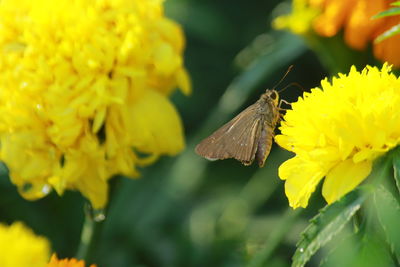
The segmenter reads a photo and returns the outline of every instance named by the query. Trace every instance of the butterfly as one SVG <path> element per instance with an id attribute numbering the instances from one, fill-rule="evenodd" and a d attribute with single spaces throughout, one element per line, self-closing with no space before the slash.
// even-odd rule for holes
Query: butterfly
<path id="1" fill-rule="evenodd" d="M 235 117 L 197 145 L 195 149 L 196 153 L 205 158 L 211 160 L 233 158 L 239 161 L 245 165 L 250 165 L 256 159 L 260 167 L 264 166 L 265 161 L 270 152 L 275 128 L 280 118 L 279 105 L 279 96 L 277 90 L 267 90 L 261 96 L 258 101 L 244 110 Z"/>
<path id="2" fill-rule="evenodd" d="M 215 160 L 233 158 L 245 165 L 251 165 L 255 159 L 258 163 L 259 167 L 263 167 L 272 147 L 272 142 L 274 135 L 274 131 L 281 117 L 280 106 L 281 102 L 291 104 L 283 100 L 279 100 L 279 93 L 274 89 L 267 89 L 265 93 L 261 95 L 258 101 L 244 110 L 231 120 L 202 141 L 196 146 L 195 150 L 198 155 L 210 160 Z M 283 77 L 273 88 L 280 84 L 294 66 L 290 66 Z M 288 87 L 288 86 L 281 90 L 282 91 Z"/>

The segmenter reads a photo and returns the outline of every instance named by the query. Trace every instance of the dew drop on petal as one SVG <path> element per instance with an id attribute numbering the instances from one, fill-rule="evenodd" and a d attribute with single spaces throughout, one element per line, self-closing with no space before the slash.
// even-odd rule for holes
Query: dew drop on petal
<path id="1" fill-rule="evenodd" d="M 46 185 L 43 186 L 41 190 L 44 195 L 45 195 L 49 194 L 51 190 L 51 186 L 46 184 Z"/>

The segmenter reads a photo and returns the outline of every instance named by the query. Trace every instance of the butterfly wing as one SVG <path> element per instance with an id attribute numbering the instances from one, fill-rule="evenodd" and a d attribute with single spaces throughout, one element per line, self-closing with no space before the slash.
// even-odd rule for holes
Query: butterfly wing
<path id="1" fill-rule="evenodd" d="M 200 155 L 210 160 L 234 158 L 242 162 L 243 164 L 248 165 L 252 163 L 255 157 L 255 152 L 257 148 L 258 138 L 261 132 L 262 124 L 262 117 L 257 110 L 259 110 L 258 103 L 257 103 L 250 106 L 239 114 L 234 118 L 201 142 L 201 143 L 197 145 L 195 151 Z"/>

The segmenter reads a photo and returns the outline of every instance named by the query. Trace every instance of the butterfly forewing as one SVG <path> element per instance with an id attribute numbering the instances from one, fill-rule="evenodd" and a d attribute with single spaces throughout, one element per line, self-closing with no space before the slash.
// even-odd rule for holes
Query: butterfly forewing
<path id="1" fill-rule="evenodd" d="M 242 162 L 243 164 L 248 165 L 252 163 L 254 159 L 257 146 L 257 141 L 261 132 L 262 124 L 262 118 L 258 112 L 259 107 L 257 103 L 250 106 L 207 138 L 202 141 L 196 148 L 196 152 L 200 155 L 210 160 L 234 158 Z"/>

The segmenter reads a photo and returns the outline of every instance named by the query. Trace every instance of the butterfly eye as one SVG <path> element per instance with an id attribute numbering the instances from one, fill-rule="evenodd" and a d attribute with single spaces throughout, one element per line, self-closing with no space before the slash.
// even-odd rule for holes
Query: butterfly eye
<path id="1" fill-rule="evenodd" d="M 277 93 L 274 91 L 272 91 L 270 95 L 270 98 L 274 100 L 277 99 Z"/>

